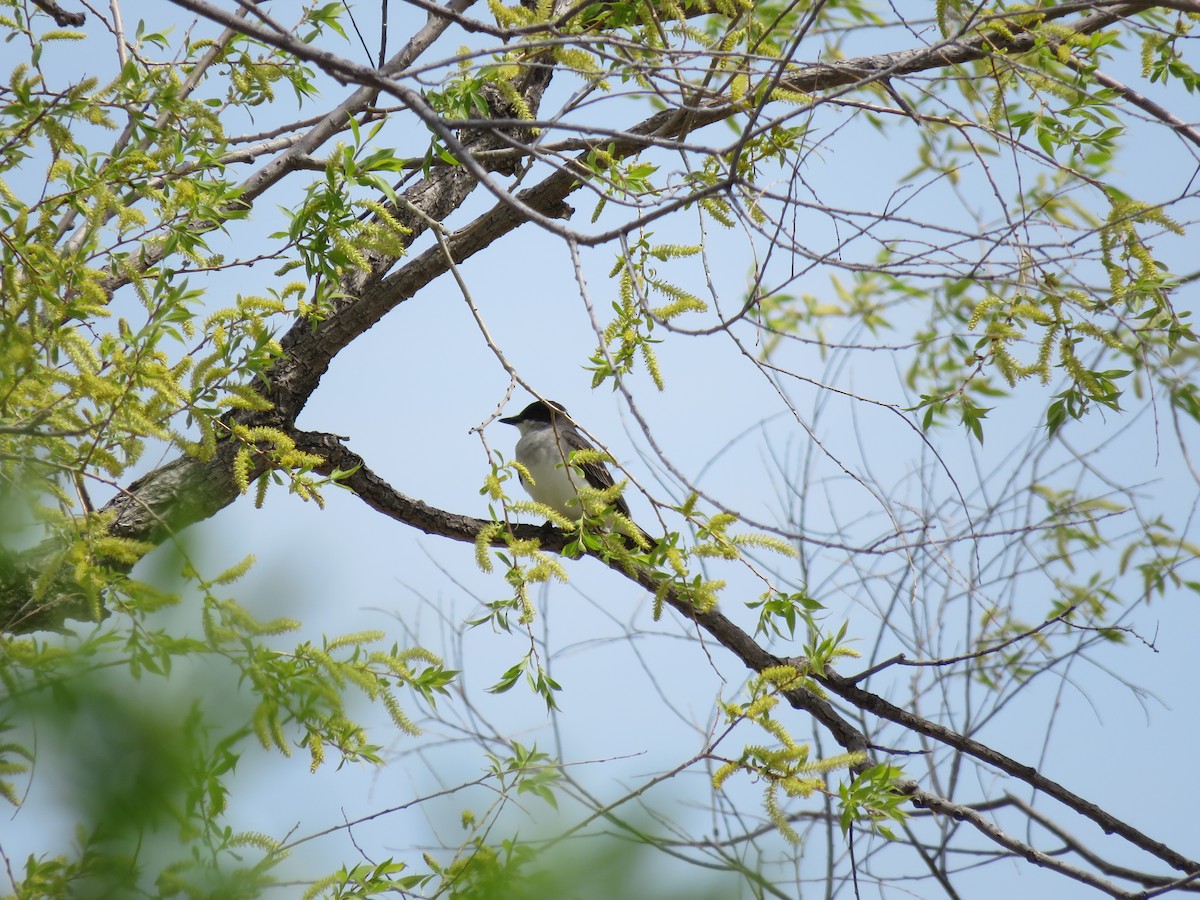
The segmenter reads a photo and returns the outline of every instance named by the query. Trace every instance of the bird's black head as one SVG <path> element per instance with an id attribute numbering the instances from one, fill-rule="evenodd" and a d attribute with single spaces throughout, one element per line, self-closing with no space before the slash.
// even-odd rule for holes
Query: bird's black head
<path id="1" fill-rule="evenodd" d="M 552 401 L 537 400 L 530 404 L 518 414 L 514 416 L 500 419 L 503 424 L 518 425 L 522 423 L 551 423 L 556 415 L 568 416 L 566 409 L 562 405 Z"/>

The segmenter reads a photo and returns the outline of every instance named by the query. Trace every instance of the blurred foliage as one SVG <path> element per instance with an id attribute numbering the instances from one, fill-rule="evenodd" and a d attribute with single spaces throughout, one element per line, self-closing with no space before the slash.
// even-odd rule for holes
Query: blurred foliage
<path id="1" fill-rule="evenodd" d="M 136 577 L 130 572 L 155 545 L 111 534 L 112 518 L 92 496 L 110 496 L 131 479 L 149 448 L 211 459 L 222 441 L 235 443 L 234 478 L 243 491 L 263 468 L 305 498 L 321 499 L 315 459 L 278 428 L 231 425 L 230 411 L 269 411 L 271 406 L 254 387 L 281 353 L 273 334 L 283 317 L 311 312 L 323 297 L 301 301 L 295 285 L 265 296 L 240 295 L 224 308 L 203 290 L 193 271 L 223 268 L 228 261 L 207 251 L 205 232 L 242 216 L 238 186 L 221 157 L 230 151 L 222 122 L 237 111 L 271 102 L 280 83 L 303 99 L 314 93 L 312 70 L 242 37 L 219 44 L 184 36 L 173 65 L 151 63 L 153 53 L 173 47 L 171 38 L 138 24 L 125 65 L 108 84 L 91 77 L 60 87 L 42 57 L 83 35 L 51 30 L 20 3 L 3 3 L 0 20 L 9 48 L 27 43 L 27 61 L 17 64 L 0 94 L 0 569 L 5 584 L 4 631 L 21 632 L 64 593 L 80 597 L 97 624 L 74 633 L 0 637 L 0 793 L 18 806 L 34 780 L 54 782 L 66 817 L 75 821 L 73 847 L 26 860 L 13 887 L 17 897 L 147 895 L 257 897 L 285 853 L 267 836 L 234 832 L 228 825 L 229 778 L 248 748 L 307 752 L 312 766 L 378 761 L 378 747 L 355 720 L 356 695 L 385 709 L 398 730 L 416 732 L 399 692 L 428 705 L 445 693 L 455 674 L 421 649 L 377 648 L 381 634 L 355 634 L 281 649 L 279 637 L 297 626 L 287 619 L 261 623 L 224 591 L 251 568 L 252 556 L 216 575 L 201 573 L 183 543 L 171 538 Z M 346 184 L 379 186 L 375 172 L 388 170 L 387 158 L 347 152 L 327 180 L 338 188 L 323 195 L 326 224 Z M 391 237 L 404 229 L 385 215 L 364 226 L 351 215 L 340 218 L 358 247 L 396 249 Z M 310 41 L 339 28 L 336 5 L 299 11 Z M 310 205 L 300 207 L 293 244 L 304 262 Z M 315 277 L 337 275 L 332 254 L 321 251 Z M 44 182 L 31 190 L 28 172 L 48 160 Z M 97 153 L 99 134 L 113 141 L 107 153 Z M 21 555 L 36 554 L 36 568 L 28 570 Z"/>

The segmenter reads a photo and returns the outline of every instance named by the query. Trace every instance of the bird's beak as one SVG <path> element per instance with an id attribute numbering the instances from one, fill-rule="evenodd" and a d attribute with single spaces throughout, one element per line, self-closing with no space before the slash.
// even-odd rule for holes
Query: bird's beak
<path id="1" fill-rule="evenodd" d="M 501 423 L 516 426 L 518 425 L 519 418 L 516 416 L 498 419 Z"/>

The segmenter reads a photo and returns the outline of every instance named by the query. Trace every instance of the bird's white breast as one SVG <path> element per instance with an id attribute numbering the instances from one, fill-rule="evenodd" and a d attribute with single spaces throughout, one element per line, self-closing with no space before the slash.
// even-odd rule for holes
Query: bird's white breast
<path id="1" fill-rule="evenodd" d="M 581 473 L 573 470 L 569 473 L 564 463 L 563 452 L 553 440 L 546 440 L 546 435 L 523 434 L 516 445 L 516 456 L 528 470 L 534 482 L 530 484 L 522 477 L 522 484 L 533 499 L 572 519 L 576 519 L 582 514 L 575 485 L 587 485 Z"/>

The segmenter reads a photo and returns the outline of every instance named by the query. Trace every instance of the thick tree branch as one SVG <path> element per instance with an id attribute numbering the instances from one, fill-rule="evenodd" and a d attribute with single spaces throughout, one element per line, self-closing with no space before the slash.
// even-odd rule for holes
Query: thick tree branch
<path id="1" fill-rule="evenodd" d="M 53 18 L 56 24 L 61 28 L 71 26 L 78 27 L 83 25 L 87 19 L 83 12 L 70 12 L 64 9 L 52 0 L 33 0 L 35 6 L 41 9 Z"/>

